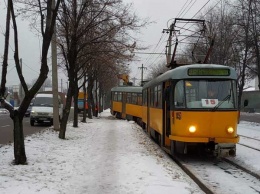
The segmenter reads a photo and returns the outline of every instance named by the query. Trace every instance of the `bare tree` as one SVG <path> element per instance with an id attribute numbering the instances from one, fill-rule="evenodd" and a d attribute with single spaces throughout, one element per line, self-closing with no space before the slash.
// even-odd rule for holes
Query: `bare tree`
<path id="1" fill-rule="evenodd" d="M 88 94 L 89 106 L 93 105 L 92 89 L 97 73 L 99 70 L 100 59 L 102 55 L 127 60 L 131 59 L 133 47 L 132 46 L 134 41 L 127 31 L 137 29 L 143 26 L 145 22 L 141 24 L 138 24 L 138 18 L 134 15 L 130 14 L 131 7 L 127 6 L 123 6 L 121 0 L 115 0 L 95 1 L 89 0 L 78 3 L 74 0 L 67 1 L 62 1 L 61 6 L 62 10 L 59 15 L 58 30 L 59 44 L 60 50 L 64 58 L 63 64 L 67 72 L 69 80 L 69 89 L 68 89 L 66 106 L 63 113 L 61 124 L 59 137 L 63 139 L 65 138 L 66 126 L 73 96 L 76 104 L 79 87 L 78 84 L 79 80 L 84 78 L 87 74 L 88 88 Z M 74 119 L 73 126 L 76 127 L 78 122 L 77 115 L 74 114 Z M 104 69 L 106 64 L 102 65 Z"/>
<path id="2" fill-rule="evenodd" d="M 166 66 L 165 62 L 160 62 L 160 63 L 152 67 L 151 68 L 149 75 L 147 78 L 149 80 L 153 79 L 154 78 L 167 71 L 168 70 L 169 70 Z"/>
<path id="3" fill-rule="evenodd" d="M 9 112 L 14 124 L 14 158 L 15 156 L 14 164 L 26 164 L 27 159 L 25 151 L 23 129 L 23 118 L 28 107 L 31 101 L 46 79 L 49 70 L 47 62 L 47 57 L 52 35 L 58 8 L 61 0 L 57 0 L 56 4 L 55 9 L 52 9 L 52 0 L 49 0 L 41 2 L 40 0 L 37 3 L 33 2 L 29 2 L 34 9 L 36 5 L 41 18 L 40 22 L 41 24 L 42 42 L 41 65 L 41 70 L 39 75 L 36 81 L 33 86 L 29 89 L 26 83 L 23 75 L 21 69 L 19 57 L 19 50 L 18 43 L 19 45 L 18 36 L 18 31 L 16 23 L 16 13 L 15 13 L 12 0 L 8 0 L 7 19 L 7 24 L 6 31 L 8 35 L 5 38 L 5 48 L 3 68 L 2 75 L 0 97 L 1 105 L 6 108 Z M 12 17 L 13 28 L 14 32 L 14 43 L 15 47 L 14 52 L 14 57 L 17 73 L 25 93 L 25 97 L 17 110 L 10 104 L 4 99 L 4 90 L 6 82 L 6 70 L 8 65 L 7 61 L 8 53 L 9 27 L 9 22 L 10 18 L 9 13 Z"/>
<path id="4" fill-rule="evenodd" d="M 241 29 L 241 33 L 238 33 L 237 40 L 233 45 L 233 48 L 236 53 L 239 53 L 239 61 L 237 61 L 236 68 L 239 73 L 237 74 L 239 75 L 238 80 L 238 101 L 239 109 L 241 106 L 241 99 L 243 90 L 245 83 L 246 78 L 247 76 L 248 64 L 252 64 L 252 42 L 251 25 L 250 23 L 252 15 L 252 0 L 247 1 L 249 2 L 242 1 L 238 1 L 238 5 L 237 6 L 241 9 L 237 9 L 236 16 L 238 20 L 237 26 Z"/>

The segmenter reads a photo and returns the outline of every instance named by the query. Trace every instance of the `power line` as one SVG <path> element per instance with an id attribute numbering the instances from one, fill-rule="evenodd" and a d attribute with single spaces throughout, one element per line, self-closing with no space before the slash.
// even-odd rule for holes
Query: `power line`
<path id="1" fill-rule="evenodd" d="M 198 0 L 195 0 L 188 10 L 185 12 L 185 15 L 184 13 L 182 17 L 184 17 L 187 12 L 191 9 L 196 2 Z"/>
<path id="2" fill-rule="evenodd" d="M 184 4 L 179 12 L 176 17 L 179 17 L 181 15 L 182 11 L 182 10 L 189 0 L 186 0 L 185 4 Z M 186 9 L 186 8 L 185 7 L 185 9 Z"/>

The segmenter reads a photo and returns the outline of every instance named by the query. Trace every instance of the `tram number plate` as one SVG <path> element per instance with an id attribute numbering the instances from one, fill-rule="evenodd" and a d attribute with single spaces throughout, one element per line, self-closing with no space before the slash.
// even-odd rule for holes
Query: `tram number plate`
<path id="1" fill-rule="evenodd" d="M 215 107 L 218 103 L 218 99 L 202 99 L 202 107 Z"/>

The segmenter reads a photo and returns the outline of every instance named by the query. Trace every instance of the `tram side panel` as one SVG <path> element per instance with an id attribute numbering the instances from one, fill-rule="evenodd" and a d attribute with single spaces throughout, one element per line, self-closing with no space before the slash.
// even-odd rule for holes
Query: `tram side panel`
<path id="1" fill-rule="evenodd" d="M 115 114 L 117 118 L 121 118 L 122 110 L 122 102 L 114 101 L 112 101 L 112 113 L 114 116 Z"/>
<path id="2" fill-rule="evenodd" d="M 154 108 L 150 107 L 149 115 L 150 121 L 150 128 L 156 131 L 157 133 L 162 134 L 162 124 L 163 120 L 162 115 L 163 117 L 162 109 L 160 108 Z"/>
<path id="3" fill-rule="evenodd" d="M 129 117 L 142 118 L 142 106 L 140 105 L 132 104 L 128 104 L 127 102 L 126 107 L 126 115 Z"/>

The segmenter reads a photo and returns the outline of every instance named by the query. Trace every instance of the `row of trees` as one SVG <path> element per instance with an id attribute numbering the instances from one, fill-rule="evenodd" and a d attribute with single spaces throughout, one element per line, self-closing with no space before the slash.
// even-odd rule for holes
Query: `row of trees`
<path id="1" fill-rule="evenodd" d="M 49 48 L 56 25 L 57 36 L 58 60 L 59 67 L 65 71 L 68 77 L 69 82 L 66 101 L 60 126 L 59 138 L 65 139 L 66 129 L 67 123 L 72 101 L 77 102 L 78 94 L 80 88 L 85 86 L 87 81 L 87 90 L 89 102 L 94 108 L 92 91 L 94 86 L 94 80 L 99 82 L 99 86 L 100 94 L 109 93 L 109 89 L 117 82 L 117 76 L 122 70 L 126 70 L 126 63 L 133 59 L 133 49 L 137 49 L 135 44 L 136 40 L 131 36 L 131 31 L 137 31 L 142 27 L 146 25 L 146 21 L 141 21 L 136 15 L 132 13 L 132 6 L 123 4 L 121 0 L 60 0 L 40 0 L 36 1 L 30 0 L 7 0 L 5 46 L 0 91 L 0 96 L 1 106 L 5 108 L 9 111 L 14 124 L 14 164 L 26 164 L 27 159 L 24 146 L 23 125 L 23 119 L 25 112 L 34 96 L 42 86 L 47 77 L 49 71 L 48 64 Z M 18 10 L 21 15 L 30 21 L 34 28 L 38 29 L 42 37 L 41 60 L 40 73 L 35 83 L 29 88 L 24 80 L 24 76 L 21 71 L 19 57 L 19 29 L 17 29 L 16 20 L 18 16 L 14 8 L 14 2 L 20 6 Z M 5 99 L 5 90 L 7 69 L 8 65 L 10 24 L 11 19 L 14 33 L 14 56 L 17 72 L 23 88 L 25 96 L 18 109 L 16 111 Z M 74 128 L 78 125 L 77 111 L 75 109 L 74 122 Z M 75 103 L 75 108 L 77 109 L 77 103 Z"/>
<path id="2" fill-rule="evenodd" d="M 260 16 L 258 12 L 260 8 L 260 1 L 256 0 L 235 0 L 231 1 L 222 1 L 221 5 L 217 8 L 209 10 L 206 15 L 203 15 L 204 19 L 208 22 L 207 34 L 209 43 L 214 36 L 214 46 L 211 55 L 209 59 L 209 63 L 221 64 L 234 67 L 237 71 L 238 75 L 238 79 L 239 99 L 238 103 L 241 107 L 241 97 L 246 81 L 251 79 L 257 76 L 260 81 L 260 74 L 260 33 L 259 35 L 260 27 Z M 196 48 L 196 52 L 198 55 L 205 54 L 207 48 L 201 41 Z M 186 52 L 190 52 L 191 48 L 187 48 Z M 260 88 L 259 84 L 257 88 Z"/>

